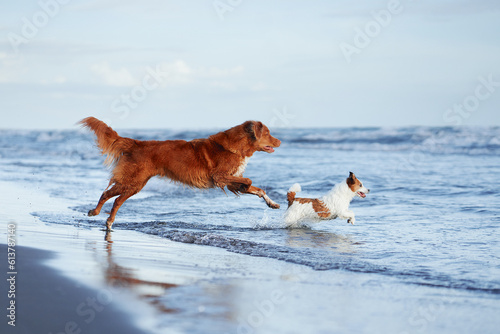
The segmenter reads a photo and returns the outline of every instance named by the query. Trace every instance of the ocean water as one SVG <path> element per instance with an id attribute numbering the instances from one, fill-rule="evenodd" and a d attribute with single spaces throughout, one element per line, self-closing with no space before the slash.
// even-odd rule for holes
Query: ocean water
<path id="1" fill-rule="evenodd" d="M 221 248 L 233 253 L 273 259 L 309 268 L 315 272 L 331 271 L 348 272 L 360 275 L 376 275 L 382 279 L 411 287 L 425 286 L 472 294 L 480 299 L 499 301 L 500 292 L 500 128 L 450 128 L 411 127 L 406 128 L 290 129 L 270 129 L 283 143 L 273 154 L 256 152 L 250 161 L 244 175 L 282 206 L 280 210 L 269 210 L 262 199 L 249 195 L 236 196 L 215 189 L 202 191 L 181 186 L 162 179 L 152 179 L 142 192 L 128 200 L 119 211 L 113 227 L 115 231 L 132 230 L 161 237 L 176 242 Z M 106 214 L 90 218 L 85 214 L 95 206 L 108 181 L 109 172 L 102 165 L 103 160 L 93 142 L 93 135 L 80 131 L 27 131 L 1 130 L 0 135 L 0 180 L 30 185 L 54 197 L 72 200 L 75 204 L 72 216 L 54 212 L 32 212 L 47 224 L 63 224 L 92 227 L 105 225 Z M 354 198 L 350 208 L 356 215 L 356 226 L 339 219 L 317 223 L 291 230 L 284 227 L 282 216 L 286 207 L 286 191 L 295 182 L 302 184 L 301 197 L 320 197 L 348 176 L 350 170 L 371 190 L 366 199 Z M 119 131 L 120 135 L 144 140 L 181 139 L 189 140 L 208 136 L 215 131 L 129 130 Z M 108 201 L 102 212 L 109 211 L 113 201 Z"/>

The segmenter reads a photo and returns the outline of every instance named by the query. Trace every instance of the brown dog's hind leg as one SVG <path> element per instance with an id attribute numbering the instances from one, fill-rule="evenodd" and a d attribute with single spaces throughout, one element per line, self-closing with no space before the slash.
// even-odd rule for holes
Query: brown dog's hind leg
<path id="1" fill-rule="evenodd" d="M 142 182 L 129 185 L 126 190 L 122 188 L 119 190 L 123 190 L 115 200 L 109 216 L 106 222 L 106 227 L 108 231 L 110 231 L 118 210 L 127 199 L 136 194 L 145 186 L 149 178 L 147 178 Z"/>
<path id="2" fill-rule="evenodd" d="M 136 193 L 133 193 L 125 195 L 120 195 L 119 197 L 115 199 L 112 209 L 108 218 L 106 222 L 106 227 L 107 231 L 110 231 L 118 210 L 125 201 L 129 198 L 135 194 Z"/>
<path id="3" fill-rule="evenodd" d="M 94 216 L 99 215 L 100 211 L 101 211 L 102 207 L 105 203 L 106 202 L 113 197 L 118 196 L 120 193 L 121 188 L 119 184 L 114 184 L 112 188 L 105 191 L 103 193 L 101 196 L 95 209 L 91 210 L 88 212 L 88 216 Z"/>

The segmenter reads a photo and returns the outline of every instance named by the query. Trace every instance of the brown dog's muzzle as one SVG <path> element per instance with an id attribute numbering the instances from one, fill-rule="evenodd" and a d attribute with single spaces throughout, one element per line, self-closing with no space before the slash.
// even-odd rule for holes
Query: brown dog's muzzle
<path id="1" fill-rule="evenodd" d="M 281 141 L 278 139 L 269 135 L 268 139 L 266 144 L 269 143 L 269 145 L 263 145 L 265 146 L 261 147 L 261 150 L 266 152 L 269 153 L 273 153 L 275 147 L 279 147 L 281 145 Z"/>

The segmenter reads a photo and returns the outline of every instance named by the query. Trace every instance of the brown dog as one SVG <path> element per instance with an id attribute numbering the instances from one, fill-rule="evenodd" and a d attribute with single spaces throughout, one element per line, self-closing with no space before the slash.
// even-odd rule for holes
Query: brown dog
<path id="1" fill-rule="evenodd" d="M 96 142 L 102 153 L 107 155 L 105 164 L 113 166 L 111 179 L 108 186 L 102 195 L 95 209 L 89 211 L 88 216 L 98 215 L 105 202 L 115 196 L 119 196 L 114 202 L 110 215 L 107 221 L 107 229 L 110 230 L 118 210 L 125 201 L 143 188 L 151 177 L 155 176 L 166 177 L 172 180 L 189 186 L 203 189 L 217 187 L 224 191 L 224 187 L 237 195 L 241 193 L 253 194 L 263 198 L 269 207 L 277 210 L 280 206 L 270 199 L 263 189 L 252 186 L 252 181 L 242 176 L 249 159 L 255 151 L 274 152 L 274 147 L 279 147 L 282 142 L 270 135 L 269 129 L 262 122 L 249 121 L 222 132 L 213 135 L 205 139 L 196 139 L 188 142 L 183 140 L 151 141 L 142 141 L 121 137 L 110 127 L 103 122 L 93 117 L 89 117 L 79 121 L 81 125 L 92 130 L 97 136 Z"/>

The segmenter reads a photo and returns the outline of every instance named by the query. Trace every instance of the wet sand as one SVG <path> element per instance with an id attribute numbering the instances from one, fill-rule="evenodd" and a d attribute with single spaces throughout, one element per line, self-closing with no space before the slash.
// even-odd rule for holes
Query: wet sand
<path id="1" fill-rule="evenodd" d="M 128 314 L 118 308 L 112 300 L 112 296 L 107 291 L 88 288 L 75 281 L 62 276 L 58 271 L 44 264 L 55 257 L 55 253 L 34 248 L 16 246 L 17 272 L 15 283 L 15 327 L 2 320 L 2 333 L 95 333 L 112 333 L 135 334 L 146 332 L 137 328 L 131 321 Z M 9 290 L 6 280 L 2 280 L 1 288 L 3 300 L 2 305 L 9 305 L 8 295 L 4 292 Z M 2 259 L 7 258 L 7 245 L 0 245 Z"/>

